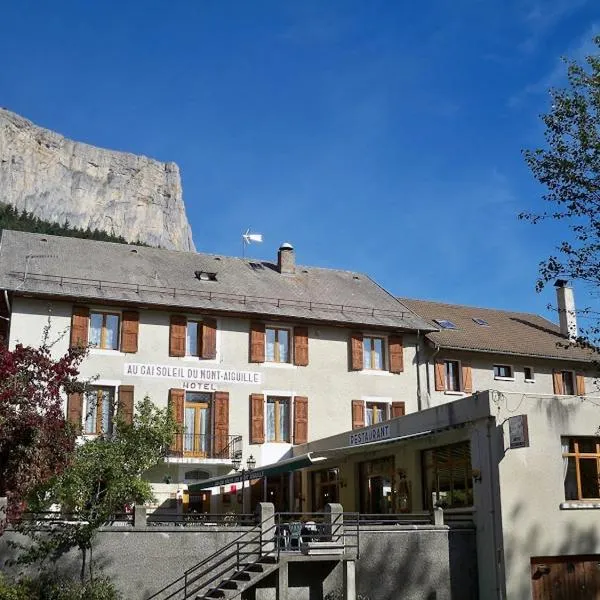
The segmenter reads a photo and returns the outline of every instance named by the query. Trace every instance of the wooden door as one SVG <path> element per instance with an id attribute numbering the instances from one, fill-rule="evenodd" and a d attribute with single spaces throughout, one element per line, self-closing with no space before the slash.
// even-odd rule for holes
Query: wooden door
<path id="1" fill-rule="evenodd" d="M 531 570 L 532 596 L 533 600 L 600 600 L 600 555 L 578 556 L 538 557 L 531 559 Z"/>

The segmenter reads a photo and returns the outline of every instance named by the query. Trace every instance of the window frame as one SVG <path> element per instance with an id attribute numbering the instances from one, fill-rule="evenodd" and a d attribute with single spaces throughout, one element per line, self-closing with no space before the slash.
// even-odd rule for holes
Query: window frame
<path id="1" fill-rule="evenodd" d="M 523 369 L 524 377 L 524 381 L 527 383 L 534 383 L 535 381 L 535 371 L 533 367 L 529 366 L 524 366 Z M 531 377 L 529 379 L 526 374 L 526 369 L 530 370 Z"/>
<path id="2" fill-rule="evenodd" d="M 82 432 L 84 436 L 111 435 L 113 432 L 115 405 L 117 390 L 117 386 L 105 385 L 93 385 L 84 392 L 84 398 L 83 423 Z M 86 425 L 89 411 L 88 398 L 93 392 L 96 396 L 96 418 L 95 431 L 87 431 Z M 100 396 L 100 392 L 104 392 L 108 391 L 109 395 L 108 399 L 109 403 L 109 416 L 108 431 L 102 431 L 103 397 Z"/>
<path id="3" fill-rule="evenodd" d="M 493 365 L 494 380 L 509 381 L 515 381 L 514 373 L 514 369 L 513 365 L 508 364 L 504 363 L 503 364 L 497 363 Z M 496 372 L 500 369 L 508 369 L 511 375 L 502 375 Z"/>
<path id="4" fill-rule="evenodd" d="M 577 385 L 576 374 L 574 370 L 568 369 L 561 369 L 559 372 L 561 377 L 562 389 L 563 395 L 573 396 L 577 395 Z M 571 392 L 567 393 L 567 388 L 565 380 L 565 374 L 569 374 L 571 379 Z"/>
<path id="5" fill-rule="evenodd" d="M 202 320 L 191 318 L 186 318 L 186 335 L 185 354 L 185 358 L 200 358 L 200 350 L 199 337 L 201 333 Z M 189 336 L 188 329 L 191 323 L 196 323 L 196 352 L 191 354 L 188 342 Z"/>
<path id="6" fill-rule="evenodd" d="M 265 324 L 264 343 L 264 362 L 271 364 L 279 364 L 284 365 L 293 364 L 293 359 L 292 355 L 293 349 L 293 329 L 289 327 Z M 280 360 L 279 340 L 278 342 L 279 331 L 283 331 L 287 332 L 287 361 Z M 274 360 L 269 360 L 268 355 L 268 331 L 272 329 L 275 333 L 274 350 Z"/>
<path id="7" fill-rule="evenodd" d="M 580 502 L 598 502 L 600 499 L 600 482 L 598 482 L 598 476 L 600 476 L 600 436 L 561 436 L 561 444 L 567 443 L 569 447 L 573 441 L 574 448 L 574 452 L 562 452 L 562 457 L 567 459 L 572 458 L 575 460 L 576 483 L 577 489 L 577 498 L 573 499 L 567 500 L 566 495 L 566 474 L 564 479 L 565 491 L 565 501 Z M 598 490 L 598 496 L 592 497 L 584 497 L 582 490 L 581 470 L 580 463 L 581 460 L 591 460 L 596 459 L 596 486 Z M 579 452 L 579 442 L 584 439 L 595 441 L 596 453 L 583 452 Z"/>
<path id="8" fill-rule="evenodd" d="M 374 426 L 384 422 L 390 420 L 391 408 L 391 402 L 387 400 L 364 400 L 364 419 L 365 427 L 370 426 Z M 381 421 L 374 421 L 371 423 L 367 423 L 367 412 L 369 408 L 373 409 L 375 407 L 383 410 L 384 414 Z"/>
<path id="9" fill-rule="evenodd" d="M 445 393 L 454 394 L 463 393 L 462 366 L 462 361 L 458 359 L 444 359 L 444 381 Z M 449 384 L 450 378 L 448 375 L 448 369 L 447 367 L 448 363 L 457 363 L 458 383 L 458 389 L 451 389 L 448 384 Z"/>
<path id="10" fill-rule="evenodd" d="M 291 444 L 293 419 L 292 414 L 293 401 L 293 396 L 277 394 L 265 394 L 265 412 L 264 421 L 265 435 L 264 439 L 265 443 L 282 443 Z M 283 402 L 287 403 L 288 409 L 287 439 L 281 439 L 280 424 L 280 406 Z M 267 407 L 271 400 L 275 400 L 274 419 L 273 428 L 275 439 L 269 439 L 269 412 Z"/>
<path id="11" fill-rule="evenodd" d="M 365 333 L 367 334 L 363 334 L 362 342 L 363 362 L 363 370 L 368 371 L 383 372 L 388 371 L 387 361 L 388 359 L 388 336 Z M 382 353 L 381 362 L 381 368 L 373 366 L 373 358 L 375 355 L 375 351 L 374 346 L 375 340 L 380 340 Z M 370 355 L 371 357 L 371 365 L 366 365 L 365 356 L 365 345 L 367 340 L 371 341 Z"/>
<path id="12" fill-rule="evenodd" d="M 95 309 L 89 309 L 89 318 L 88 329 L 90 333 L 89 335 L 91 339 L 92 323 L 92 315 L 102 315 L 101 335 L 100 340 L 100 345 L 92 345 L 90 341 L 90 348 L 94 350 L 115 351 L 119 351 L 121 347 L 121 341 L 122 313 L 114 311 L 107 311 Z M 106 317 L 111 316 L 117 317 L 116 347 L 105 347 L 103 344 L 105 343 L 107 327 L 106 326 Z"/>

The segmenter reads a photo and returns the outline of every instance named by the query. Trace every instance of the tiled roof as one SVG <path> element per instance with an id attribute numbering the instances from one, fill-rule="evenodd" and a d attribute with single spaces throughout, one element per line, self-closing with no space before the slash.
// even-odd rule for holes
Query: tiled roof
<path id="1" fill-rule="evenodd" d="M 448 320 L 456 325 L 456 329 L 442 329 L 427 334 L 428 340 L 443 348 L 525 356 L 581 361 L 597 360 L 599 356 L 590 351 L 574 347 L 561 347 L 560 344 L 566 344 L 567 340 L 560 332 L 559 326 L 544 318 L 534 314 L 486 308 L 481 308 L 430 301 L 398 298 L 403 304 L 427 320 L 432 326 L 436 326 L 435 320 Z M 473 319 L 484 319 L 488 325 L 477 324 Z"/>
<path id="2" fill-rule="evenodd" d="M 18 293 L 39 294 L 117 303 L 121 302 L 188 309 L 199 309 L 248 315 L 283 317 L 333 322 L 343 324 L 415 330 L 429 330 L 429 326 L 366 275 L 347 271 L 298 266 L 294 275 L 279 274 L 276 263 L 258 260 L 126 245 L 82 239 L 3 230 L 0 240 L 0 288 Z M 201 281 L 194 274 L 198 271 L 216 274 L 216 281 Z"/>

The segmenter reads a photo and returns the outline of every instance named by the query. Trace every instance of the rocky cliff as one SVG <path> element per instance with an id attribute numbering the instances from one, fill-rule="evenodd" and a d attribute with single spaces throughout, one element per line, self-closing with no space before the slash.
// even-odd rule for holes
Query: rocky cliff
<path id="1" fill-rule="evenodd" d="M 99 148 L 70 140 L 54 132 L 44 129 L 9 111 L 0 108 L 0 201 L 29 212 L 42 219 L 83 228 L 99 229 L 131 241 L 140 241 L 150 245 L 186 251 L 195 251 L 183 201 L 179 169 L 175 163 L 164 163 L 142 156 Z"/>

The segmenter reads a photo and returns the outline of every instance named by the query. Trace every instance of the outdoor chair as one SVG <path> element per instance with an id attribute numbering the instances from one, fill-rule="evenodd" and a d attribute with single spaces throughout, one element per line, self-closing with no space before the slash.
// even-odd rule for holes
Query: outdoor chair
<path id="1" fill-rule="evenodd" d="M 289 526 L 289 538 L 288 536 L 289 548 L 291 550 L 300 550 L 300 546 L 302 542 L 302 528 L 303 526 L 301 522 L 290 522 L 288 528 Z"/>

